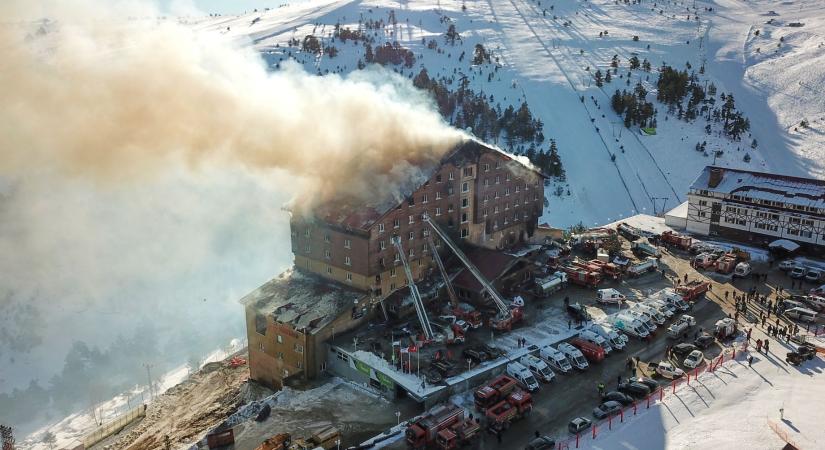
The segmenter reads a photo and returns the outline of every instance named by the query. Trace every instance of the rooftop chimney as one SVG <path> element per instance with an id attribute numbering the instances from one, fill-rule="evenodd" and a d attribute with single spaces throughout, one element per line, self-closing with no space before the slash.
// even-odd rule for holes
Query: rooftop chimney
<path id="1" fill-rule="evenodd" d="M 722 180 L 724 171 L 720 168 L 714 167 L 710 167 L 710 173 L 708 181 L 708 188 L 714 188 L 718 186 Z"/>

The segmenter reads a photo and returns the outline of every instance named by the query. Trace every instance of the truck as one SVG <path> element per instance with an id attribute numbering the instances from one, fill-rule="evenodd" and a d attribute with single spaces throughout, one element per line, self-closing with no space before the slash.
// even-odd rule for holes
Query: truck
<path id="1" fill-rule="evenodd" d="M 721 341 L 724 339 L 732 337 L 735 335 L 737 330 L 736 323 L 732 318 L 727 317 L 717 321 L 715 324 L 715 335 L 717 340 Z"/>
<path id="2" fill-rule="evenodd" d="M 646 259 L 638 263 L 632 264 L 628 267 L 627 272 L 630 276 L 635 277 L 641 276 L 642 274 L 656 270 L 658 267 L 658 260 L 654 257 L 647 257 Z"/>
<path id="3" fill-rule="evenodd" d="M 617 230 L 620 235 L 624 237 L 629 241 L 633 242 L 641 238 L 643 233 L 637 228 L 630 225 L 626 223 L 622 222 L 617 225 Z"/>
<path id="4" fill-rule="evenodd" d="M 570 344 L 575 347 L 591 362 L 599 362 L 603 361 L 606 355 L 605 349 L 598 345 L 579 338 L 574 338 L 570 340 Z"/>
<path id="5" fill-rule="evenodd" d="M 488 408 L 505 398 L 516 389 L 518 382 L 509 376 L 502 375 L 493 379 L 486 385 L 476 390 L 474 394 L 474 404 L 477 411 L 483 413 Z"/>
<path id="6" fill-rule="evenodd" d="M 660 239 L 667 245 L 676 247 L 682 250 L 689 250 L 694 240 L 690 237 L 669 230 L 662 233 Z"/>
<path id="7" fill-rule="evenodd" d="M 661 251 L 652 244 L 646 239 L 641 239 L 631 243 L 631 249 L 634 254 L 638 256 L 648 256 L 656 258 L 661 258 Z"/>
<path id="8" fill-rule="evenodd" d="M 451 403 L 443 405 L 438 405 L 409 424 L 405 432 L 408 447 L 415 449 L 435 448 L 444 449 L 453 449 L 471 443 L 478 435 L 480 428 L 476 421 L 465 417 L 464 409 Z"/>
<path id="9" fill-rule="evenodd" d="M 604 349 L 605 356 L 607 356 L 614 350 L 609 342 L 609 341 L 600 335 L 588 329 L 584 329 L 579 333 L 578 338 L 596 345 Z"/>
<path id="10" fill-rule="evenodd" d="M 534 377 L 543 382 L 552 382 L 555 378 L 555 374 L 545 361 L 533 355 L 529 354 L 523 356 L 519 359 L 519 363 L 528 369 L 534 376 Z"/>
<path id="11" fill-rule="evenodd" d="M 646 326 L 645 326 L 637 319 L 625 314 L 615 314 L 608 317 L 608 322 L 617 329 L 629 335 L 637 337 L 641 339 L 647 338 L 650 334 Z"/>
<path id="12" fill-rule="evenodd" d="M 722 274 L 729 274 L 733 272 L 737 263 L 737 259 L 734 257 L 726 254 L 715 261 L 715 272 Z"/>
<path id="13" fill-rule="evenodd" d="M 459 319 L 463 320 L 469 324 L 472 329 L 476 329 L 481 327 L 483 323 L 481 313 L 474 308 L 473 306 L 466 303 L 459 303 L 456 307 L 449 311 Z"/>
<path id="14" fill-rule="evenodd" d="M 584 370 L 589 367 L 588 363 L 581 351 L 569 343 L 563 342 L 557 345 L 558 350 L 565 355 L 573 367 L 580 370 Z"/>
<path id="15" fill-rule="evenodd" d="M 675 339 L 686 336 L 689 328 L 695 325 L 695 320 L 692 316 L 684 315 L 674 323 L 668 328 L 667 333 L 668 337 Z"/>
<path id="16" fill-rule="evenodd" d="M 430 320 L 431 325 L 444 337 L 443 344 L 459 344 L 465 342 L 465 336 L 463 330 L 455 323 L 451 324 L 440 320 Z"/>
<path id="17" fill-rule="evenodd" d="M 570 265 L 566 265 L 561 268 L 563 272 L 565 272 L 570 283 L 589 288 L 595 288 L 601 281 L 601 274 L 596 271 L 591 271 Z"/>
<path id="18" fill-rule="evenodd" d="M 710 289 L 710 282 L 697 280 L 693 280 L 685 284 L 679 285 L 674 288 L 675 292 L 682 296 L 682 299 L 687 302 L 693 302 L 704 296 Z"/>
<path id="19" fill-rule="evenodd" d="M 711 253 L 702 253 L 697 255 L 693 258 L 691 262 L 691 266 L 696 269 L 707 269 L 715 267 L 717 257 Z"/>
<path id="20" fill-rule="evenodd" d="M 594 259 L 589 261 L 590 266 L 598 267 L 600 271 L 604 278 L 609 278 L 615 280 L 621 279 L 623 272 L 621 268 L 615 264 L 610 262 L 606 260 L 604 261 L 598 259 Z"/>
<path id="21" fill-rule="evenodd" d="M 538 390 L 540 386 L 531 372 L 531 371 L 519 362 L 512 362 L 507 365 L 506 370 L 507 375 L 516 380 L 521 386 L 523 388 L 531 392 Z"/>
<path id="22" fill-rule="evenodd" d="M 563 373 L 567 373 L 571 371 L 572 367 L 565 355 L 555 348 L 550 345 L 548 345 L 539 349 L 539 357 L 553 368 L 562 372 Z"/>
<path id="23" fill-rule="evenodd" d="M 548 295 L 558 291 L 566 287 L 568 281 L 567 274 L 561 271 L 557 271 L 549 276 L 541 278 L 537 278 L 535 281 L 535 291 L 537 295 Z"/>
<path id="24" fill-rule="evenodd" d="M 510 427 L 511 423 L 524 417 L 530 414 L 533 402 L 531 396 L 528 392 L 520 391 L 515 391 L 505 399 L 488 409 L 485 414 L 488 421 L 488 426 L 491 430 L 500 431 Z"/>
<path id="25" fill-rule="evenodd" d="M 600 335 L 609 342 L 612 348 L 619 351 L 623 350 L 627 343 L 627 338 L 608 325 L 600 323 L 595 323 L 590 325 L 589 330 Z"/>

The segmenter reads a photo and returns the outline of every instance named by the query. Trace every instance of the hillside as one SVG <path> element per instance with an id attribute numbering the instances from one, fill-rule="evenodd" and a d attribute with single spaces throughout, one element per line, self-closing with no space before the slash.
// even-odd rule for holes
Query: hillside
<path id="1" fill-rule="evenodd" d="M 810 96 L 824 81 L 822 72 L 812 70 L 823 55 L 822 38 L 814 33 L 825 14 L 815 0 L 785 3 L 728 1 L 694 2 L 530 1 L 419 1 L 401 2 L 377 1 L 326 1 L 302 3 L 242 15 L 184 19 L 198 29 L 216 32 L 260 50 L 271 69 L 278 70 L 287 59 L 295 59 L 311 74 L 348 74 L 366 60 L 366 42 L 373 48 L 396 41 L 416 58 L 412 65 L 386 63 L 387 67 L 410 79 L 426 68 L 430 79 L 445 79 L 447 89 L 457 90 L 460 84 L 503 109 L 526 102 L 532 115 L 543 124 L 544 141 L 534 143 L 540 152 L 555 139 L 567 179 L 548 186 L 549 207 L 543 219 L 557 226 L 602 223 L 639 212 L 660 213 L 685 200 L 685 191 L 703 165 L 713 164 L 796 174 L 825 175 L 821 138 L 823 100 Z M 737 110 L 752 124 L 736 141 L 721 133 L 722 123 L 703 119 L 678 120 L 679 112 L 656 100 L 658 71 L 665 64 L 696 75 L 696 85 L 716 86 L 711 109 L 722 104 L 724 95 L 733 93 Z M 611 97 L 617 89 L 633 90 L 640 81 L 656 111 L 656 136 L 642 135 L 638 126 L 624 127 L 623 118 L 610 108 Z M 335 47 L 335 56 L 303 47 L 304 39 L 315 35 L 322 48 Z M 595 72 L 608 73 L 615 55 L 617 62 L 611 81 L 597 87 Z M 517 152 L 526 152 L 531 142 L 495 142 Z M 342 40 L 339 32 L 346 29 L 363 33 L 361 40 Z M 650 71 L 627 66 L 633 57 L 650 62 Z M 481 44 L 491 59 L 473 62 L 477 44 Z M 455 111 L 446 118 L 457 125 L 464 123 Z M 452 25 L 459 38 L 446 35 Z M 811 125 L 806 129 L 798 126 L 804 118 Z M 807 22 L 801 27 L 788 26 L 797 21 Z M 704 142 L 704 151 L 696 151 L 697 144 Z"/>

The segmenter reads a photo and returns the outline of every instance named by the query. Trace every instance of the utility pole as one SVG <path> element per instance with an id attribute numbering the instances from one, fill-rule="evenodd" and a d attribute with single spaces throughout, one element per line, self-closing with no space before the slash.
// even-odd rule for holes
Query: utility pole
<path id="1" fill-rule="evenodd" d="M 149 389 L 150 401 L 153 399 L 154 394 L 154 390 L 152 382 L 151 371 L 152 365 L 148 363 L 144 363 L 143 365 L 146 369 Z"/>

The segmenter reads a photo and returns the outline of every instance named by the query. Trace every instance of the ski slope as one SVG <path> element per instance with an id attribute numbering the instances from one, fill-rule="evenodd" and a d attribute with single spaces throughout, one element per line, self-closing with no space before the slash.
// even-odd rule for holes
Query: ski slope
<path id="1" fill-rule="evenodd" d="M 703 166 L 714 163 L 713 152 L 725 152 L 714 160 L 717 165 L 804 175 L 825 175 L 823 136 L 825 100 L 815 92 L 825 81 L 819 60 L 825 53 L 819 31 L 825 17 L 822 5 L 812 0 L 785 2 L 723 0 L 698 2 L 674 1 L 621 4 L 606 0 L 586 1 L 491 0 L 469 1 L 412 0 L 403 2 L 359 0 L 340 1 L 320 0 L 238 15 L 182 19 L 199 30 L 220 33 L 239 44 L 253 45 L 275 71 L 283 60 L 294 58 L 310 73 L 349 73 L 364 54 L 363 45 L 337 42 L 338 57 L 308 55 L 288 46 L 288 40 L 312 34 L 329 40 L 334 24 L 358 30 L 360 21 L 387 19 L 392 9 L 398 22 L 373 31 L 375 45 L 395 41 L 415 52 L 417 60 L 414 68 L 391 68 L 409 79 L 426 67 L 432 79 L 442 75 L 467 76 L 471 89 L 493 95 L 502 108 L 526 100 L 534 114 L 543 121 L 545 137 L 556 139 L 568 180 L 548 186 L 549 206 L 542 220 L 558 226 L 598 224 L 641 213 L 660 214 L 686 200 L 686 190 Z M 610 109 L 610 97 L 616 89 L 631 89 L 640 80 L 655 100 L 656 68 L 666 63 L 682 70 L 688 62 L 695 72 L 704 63 L 706 72 L 698 77 L 717 86 L 719 93 L 733 92 L 738 107 L 751 121 L 751 134 L 738 142 L 705 131 L 703 119 L 689 124 L 665 113 L 665 108 L 656 102 L 658 128 L 656 136 L 641 135 L 637 127 L 623 128 L 622 119 Z M 472 66 L 470 61 L 475 43 L 482 43 L 499 61 L 492 80 L 487 79 L 493 65 Z M 614 54 L 621 60 L 612 82 L 598 88 L 592 80 L 595 70 L 606 71 Z M 632 56 L 649 60 L 654 71 L 627 70 L 626 62 Z M 446 44 L 442 36 L 452 22 L 463 39 L 454 46 Z M 757 51 L 785 35 L 780 51 Z M 772 9 L 784 25 L 763 25 Z M 428 49 L 422 40 L 438 40 L 440 51 Z M 803 130 L 793 126 L 806 117 L 811 127 Z M 703 140 L 708 145 L 706 154 L 693 150 Z M 799 29 L 786 26 L 797 19 L 807 23 Z M 752 139 L 758 140 L 758 148 L 750 148 Z M 764 29 L 757 38 L 752 31 Z M 742 161 L 747 153 L 751 162 Z"/>

